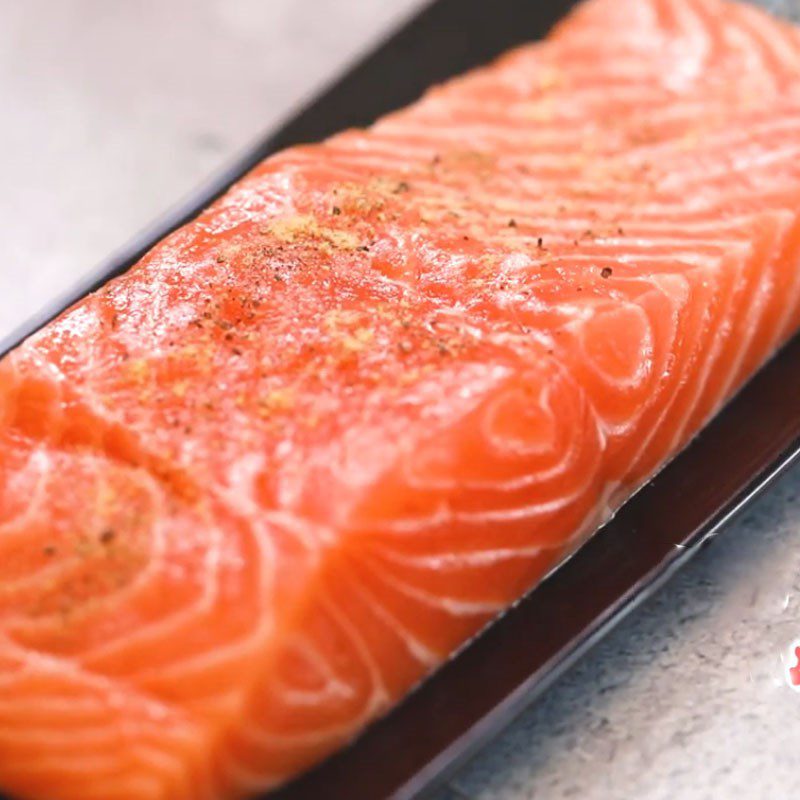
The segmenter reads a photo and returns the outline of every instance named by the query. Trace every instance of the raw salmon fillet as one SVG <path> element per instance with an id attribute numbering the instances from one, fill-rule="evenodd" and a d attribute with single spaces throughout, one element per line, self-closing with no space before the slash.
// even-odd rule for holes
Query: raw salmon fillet
<path id="1" fill-rule="evenodd" d="M 419 103 L 374 125 L 269 158 L 194 222 L 166 239 L 129 272 L 79 303 L 0 362 L 0 788 L 17 797 L 50 800 L 218 800 L 249 795 L 280 784 L 345 743 L 551 569 L 682 445 L 800 324 L 800 33 L 749 6 L 714 0 L 589 0 L 549 38 L 429 92 Z"/>

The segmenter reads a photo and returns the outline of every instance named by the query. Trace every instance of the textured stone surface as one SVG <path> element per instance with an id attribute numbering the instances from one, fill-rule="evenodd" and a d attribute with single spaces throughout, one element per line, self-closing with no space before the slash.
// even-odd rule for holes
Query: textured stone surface
<path id="1" fill-rule="evenodd" d="M 8 331 L 262 131 L 272 125 L 397 18 L 421 4 L 421 0 L 127 0 L 109 4 L 103 0 L 0 0 L 0 173 L 3 178 L 0 212 L 5 234 L 0 242 L 0 335 Z M 783 798 L 800 789 L 796 750 L 800 697 L 784 685 L 782 660 L 792 639 L 800 636 L 800 471 L 795 470 L 661 591 L 637 611 L 439 793 L 436 800 L 517 800 L 579 797 L 583 800 Z M 798 13 L 799 0 L 773 0 L 771 6 Z"/>

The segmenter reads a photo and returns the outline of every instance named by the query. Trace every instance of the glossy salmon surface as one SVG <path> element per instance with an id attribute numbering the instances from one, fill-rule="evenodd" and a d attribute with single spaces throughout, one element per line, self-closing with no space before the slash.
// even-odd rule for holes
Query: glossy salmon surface
<path id="1" fill-rule="evenodd" d="M 563 559 L 690 438 L 800 324 L 800 33 L 750 6 L 717 0 L 588 0 L 543 43 L 529 45 L 426 94 L 418 103 L 375 124 L 270 157 L 192 223 L 167 238 L 130 271 L 79 303 L 0 361 L 0 790 L 30 800 L 222 800 L 251 796 L 282 783 L 345 744 Z"/>

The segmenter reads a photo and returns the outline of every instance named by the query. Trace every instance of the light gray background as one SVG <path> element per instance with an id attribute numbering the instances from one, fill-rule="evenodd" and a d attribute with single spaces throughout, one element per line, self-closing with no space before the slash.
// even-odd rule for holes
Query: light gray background
<path id="1" fill-rule="evenodd" d="M 0 336 L 4 335 L 259 134 L 280 119 L 381 33 L 422 3 L 417 0 L 0 0 L 0 220 Z M 734 797 L 782 800 L 800 789 L 800 696 L 785 686 L 782 658 L 800 630 L 800 473 L 795 470 L 659 593 L 595 649 L 538 703 L 451 782 L 437 800 L 535 798 L 715 800 Z"/>

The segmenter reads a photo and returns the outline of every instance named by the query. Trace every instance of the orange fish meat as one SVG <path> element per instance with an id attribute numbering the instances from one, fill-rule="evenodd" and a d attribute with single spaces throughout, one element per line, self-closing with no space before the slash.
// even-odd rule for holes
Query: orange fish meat
<path id="1" fill-rule="evenodd" d="M 674 453 L 800 324 L 800 32 L 747 5 L 713 0 L 588 0 L 543 43 L 529 45 L 426 94 L 419 102 L 364 129 L 270 157 L 196 220 L 166 239 L 134 268 L 67 311 L 0 362 L 0 789 L 18 798 L 53 800 L 228 800 L 277 786 L 347 742 L 550 570 Z"/>

